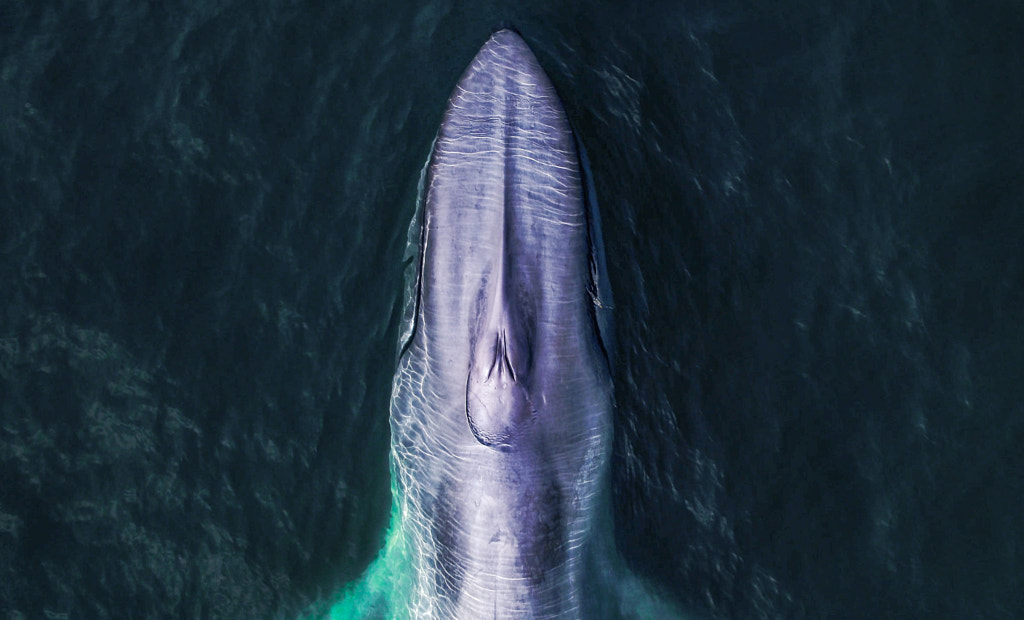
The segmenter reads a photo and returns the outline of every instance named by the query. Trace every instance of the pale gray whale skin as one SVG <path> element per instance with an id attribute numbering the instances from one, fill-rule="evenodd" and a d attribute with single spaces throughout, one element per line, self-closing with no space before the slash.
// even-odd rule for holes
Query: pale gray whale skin
<path id="1" fill-rule="evenodd" d="M 491 36 L 461 77 L 447 106 L 427 172 L 422 228 L 419 297 L 412 340 L 401 359 L 393 397 L 392 420 L 394 469 L 411 513 L 418 518 L 415 548 L 427 551 L 419 558 L 424 610 L 430 617 L 485 618 L 567 618 L 582 615 L 587 562 L 595 561 L 594 536 L 607 501 L 607 468 L 611 437 L 612 389 L 609 367 L 595 320 L 593 256 L 578 155 L 573 134 L 555 89 L 523 40 L 509 29 Z"/>
<path id="2" fill-rule="evenodd" d="M 384 555 L 331 614 L 444 619 L 678 617 L 671 606 L 657 602 L 623 567 L 615 552 L 610 507 L 610 475 L 613 400 L 610 357 L 610 300 L 596 208 L 581 171 L 581 152 L 555 89 L 522 38 L 508 29 L 493 33 L 461 77 L 449 101 L 421 186 L 422 211 L 413 225 L 419 236 L 418 276 L 412 291 L 391 402 L 393 521 Z M 381 604 L 363 604 L 356 599 L 376 597 L 390 599 Z"/>

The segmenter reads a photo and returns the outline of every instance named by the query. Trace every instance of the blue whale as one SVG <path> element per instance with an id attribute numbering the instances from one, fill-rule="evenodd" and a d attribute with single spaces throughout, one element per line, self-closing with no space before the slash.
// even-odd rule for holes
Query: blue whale
<path id="1" fill-rule="evenodd" d="M 522 38 L 509 29 L 493 33 L 461 77 L 449 101 L 421 185 L 421 207 L 410 233 L 419 256 L 407 299 L 405 327 L 391 401 L 393 522 L 382 555 L 331 611 L 331 617 L 488 618 L 679 618 L 675 608 L 651 595 L 646 585 L 626 571 L 614 548 L 609 471 L 612 436 L 611 301 L 593 192 L 584 179 L 583 155 L 553 85 Z"/>

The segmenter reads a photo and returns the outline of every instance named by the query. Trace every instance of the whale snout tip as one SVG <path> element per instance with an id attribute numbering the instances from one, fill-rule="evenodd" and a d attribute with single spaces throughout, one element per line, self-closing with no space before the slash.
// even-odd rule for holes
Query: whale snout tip
<path id="1" fill-rule="evenodd" d="M 484 47 L 493 42 L 503 45 L 512 45 L 529 50 L 529 48 L 522 36 L 516 29 L 510 26 L 504 26 L 494 31 L 489 38 Z"/>
<path id="2" fill-rule="evenodd" d="M 513 61 L 513 66 L 521 63 L 523 59 L 534 59 L 534 54 L 522 36 L 514 29 L 506 27 L 494 32 L 480 49 L 477 56 L 484 57 L 492 53 L 499 58 Z M 514 62 L 517 58 L 520 62 Z"/>

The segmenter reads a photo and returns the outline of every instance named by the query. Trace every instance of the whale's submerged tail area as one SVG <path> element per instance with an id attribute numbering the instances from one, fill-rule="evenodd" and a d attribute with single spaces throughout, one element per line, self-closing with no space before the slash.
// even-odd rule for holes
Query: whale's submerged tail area
<path id="1" fill-rule="evenodd" d="M 391 525 L 382 551 L 360 580 L 345 588 L 333 605 L 311 611 L 313 616 L 340 619 L 667 619 L 683 617 L 672 603 L 630 572 L 615 549 L 610 504 L 610 464 L 613 410 L 611 304 L 594 191 L 585 154 L 550 80 L 523 39 L 509 29 L 494 33 L 464 72 L 450 99 L 421 182 L 418 209 L 410 229 L 404 325 L 390 408 L 392 496 Z"/>
<path id="2" fill-rule="evenodd" d="M 412 620 L 430 615 L 427 610 L 417 610 L 416 580 L 414 576 L 413 552 L 399 520 L 393 520 L 382 551 L 359 579 L 343 588 L 333 606 L 310 610 L 307 620 Z M 613 556 L 606 559 L 603 566 L 594 567 L 595 578 L 587 595 L 590 604 L 584 617 L 596 620 L 681 620 L 692 617 L 683 613 L 677 605 L 627 568 L 621 558 Z M 515 617 L 519 616 L 504 616 L 499 613 L 494 618 Z"/>
<path id="3" fill-rule="evenodd" d="M 403 620 L 414 618 L 412 611 L 414 598 L 415 580 L 413 574 L 412 555 L 408 539 L 402 530 L 401 520 L 393 516 L 383 549 L 358 580 L 349 584 L 340 592 L 340 596 L 332 606 L 326 609 L 315 609 L 307 616 L 307 620 L 322 619 L 328 620 L 357 619 Z"/>

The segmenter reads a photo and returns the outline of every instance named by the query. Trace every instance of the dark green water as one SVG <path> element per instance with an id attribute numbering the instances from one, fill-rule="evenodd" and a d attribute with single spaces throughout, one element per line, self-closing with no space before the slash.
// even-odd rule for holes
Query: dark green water
<path id="1" fill-rule="evenodd" d="M 1024 618 L 1024 331 L 1024 46 L 1019 43 L 1024 11 L 1018 3 L 668 3 L 363 3 L 75 1 L 0 3 L 0 615 L 5 618 L 289 618 L 359 574 L 380 548 L 389 508 L 387 407 L 398 329 L 405 235 L 422 166 L 453 83 L 493 28 L 511 23 L 523 33 L 556 85 L 589 153 L 604 223 L 618 338 L 615 500 L 618 545 L 632 567 L 687 604 L 722 618 Z"/>

